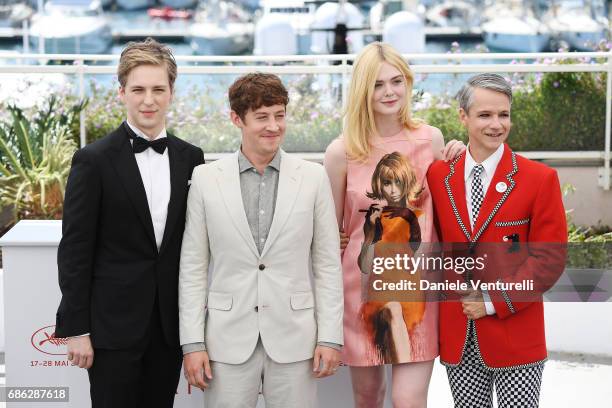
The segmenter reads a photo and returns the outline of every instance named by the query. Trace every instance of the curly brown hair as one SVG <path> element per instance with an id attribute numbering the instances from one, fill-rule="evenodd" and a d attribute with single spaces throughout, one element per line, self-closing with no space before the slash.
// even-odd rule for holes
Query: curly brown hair
<path id="1" fill-rule="evenodd" d="M 250 110 L 253 111 L 263 106 L 283 105 L 286 107 L 289 101 L 287 90 L 278 76 L 273 74 L 255 72 L 239 77 L 230 87 L 228 92 L 229 96 L 230 108 L 244 121 L 246 113 Z"/>

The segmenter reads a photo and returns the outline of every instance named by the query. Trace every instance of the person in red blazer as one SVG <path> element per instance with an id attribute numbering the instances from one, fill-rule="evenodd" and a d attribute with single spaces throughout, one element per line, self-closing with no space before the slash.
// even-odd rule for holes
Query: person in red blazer
<path id="1" fill-rule="evenodd" d="M 512 91 L 505 79 L 498 74 L 480 74 L 470 78 L 458 94 L 460 118 L 468 133 L 469 144 L 465 154 L 450 162 L 438 161 L 431 166 L 427 176 L 434 204 L 439 236 L 444 243 L 465 243 L 477 253 L 494 252 L 479 280 L 490 282 L 513 283 L 531 280 L 535 283 L 530 297 L 519 290 L 459 291 L 459 300 L 443 301 L 440 306 L 440 360 L 446 366 L 450 385 L 456 407 L 476 408 L 493 406 L 493 384 L 497 392 L 499 407 L 537 407 L 544 364 L 547 357 L 544 328 L 543 305 L 539 293 L 547 289 L 563 270 L 565 256 L 564 245 L 567 241 L 567 227 L 559 182 L 555 170 L 515 154 L 505 143 L 511 128 L 511 114 Z"/>

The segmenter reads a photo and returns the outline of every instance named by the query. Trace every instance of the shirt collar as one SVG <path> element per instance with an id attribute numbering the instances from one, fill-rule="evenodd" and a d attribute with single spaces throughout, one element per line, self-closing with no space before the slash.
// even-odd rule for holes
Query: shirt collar
<path id="1" fill-rule="evenodd" d="M 149 141 L 151 141 L 151 139 L 139 129 L 135 126 L 131 124 L 127 119 L 126 122 L 130 128 L 137 136 L 145 139 Z M 161 139 L 167 137 L 167 134 L 166 129 L 164 126 L 159 134 L 155 140 Z"/>
<path id="2" fill-rule="evenodd" d="M 239 170 L 240 173 L 249 170 L 255 167 L 242 152 L 240 147 L 238 156 Z M 280 171 L 280 157 L 281 159 L 280 151 L 280 147 L 271 161 L 267 167 L 271 167 L 277 171 Z"/>
<path id="3" fill-rule="evenodd" d="M 487 177 L 492 177 L 503 155 L 504 149 L 504 144 L 502 143 L 497 150 L 481 163 L 477 163 L 473 158 L 470 153 L 469 148 L 469 143 L 466 152 L 466 160 L 464 177 L 466 181 L 471 175 L 473 169 L 477 164 L 481 164 L 484 168 L 484 175 Z"/>

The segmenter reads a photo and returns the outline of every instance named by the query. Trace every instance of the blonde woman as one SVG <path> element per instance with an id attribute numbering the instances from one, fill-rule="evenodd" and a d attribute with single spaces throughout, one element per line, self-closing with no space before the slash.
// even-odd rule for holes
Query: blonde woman
<path id="1" fill-rule="evenodd" d="M 392 364 L 392 400 L 395 408 L 426 407 L 427 391 L 434 361 L 438 354 L 438 304 L 431 302 L 408 302 L 371 300 L 369 289 L 370 275 L 365 260 L 377 256 L 393 256 L 388 252 L 403 243 L 414 250 L 422 242 L 436 242 L 437 238 L 433 222 L 433 209 L 426 177 L 427 169 L 434 160 L 454 158 L 466 149 L 462 142 L 452 141 L 445 146 L 440 130 L 411 118 L 412 71 L 400 54 L 389 45 L 376 42 L 365 47 L 355 61 L 345 117 L 344 135 L 330 143 L 325 155 L 325 165 L 331 182 L 340 230 L 350 238 L 342 256 L 345 298 L 343 363 L 350 366 L 356 408 L 382 408 L 386 390 L 384 364 Z"/>

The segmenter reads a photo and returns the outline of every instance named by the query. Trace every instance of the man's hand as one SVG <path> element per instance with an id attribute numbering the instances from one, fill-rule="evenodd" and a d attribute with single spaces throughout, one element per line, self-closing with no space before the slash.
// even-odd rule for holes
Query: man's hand
<path id="1" fill-rule="evenodd" d="M 476 320 L 485 316 L 486 316 L 486 309 L 482 293 L 476 290 L 469 290 L 467 291 L 457 291 L 458 294 L 461 295 L 461 300 L 464 313 L 468 319 Z"/>
<path id="2" fill-rule="evenodd" d="M 92 366 L 94 358 L 94 351 L 91 342 L 90 335 L 73 337 L 67 339 L 67 347 L 68 351 L 67 355 L 69 361 L 81 368 L 89 369 Z"/>
<path id="3" fill-rule="evenodd" d="M 335 374 L 339 365 L 340 357 L 340 351 L 330 347 L 322 346 L 317 346 L 314 353 L 313 370 L 316 378 L 323 378 Z"/>
<path id="4" fill-rule="evenodd" d="M 200 351 L 198 352 L 194 352 L 184 355 L 184 370 L 185 376 L 189 384 L 203 390 L 208 387 L 208 383 L 204 381 L 204 374 L 208 380 L 212 380 L 212 373 L 208 353 L 205 351 Z"/>
<path id="5" fill-rule="evenodd" d="M 461 141 L 453 139 L 446 144 L 442 152 L 442 155 L 445 161 L 449 161 L 453 160 L 464 152 L 466 148 L 465 144 Z"/>
<path id="6" fill-rule="evenodd" d="M 342 230 L 339 231 L 340 237 L 340 249 L 343 250 L 348 246 L 349 240 L 349 236 Z"/>

